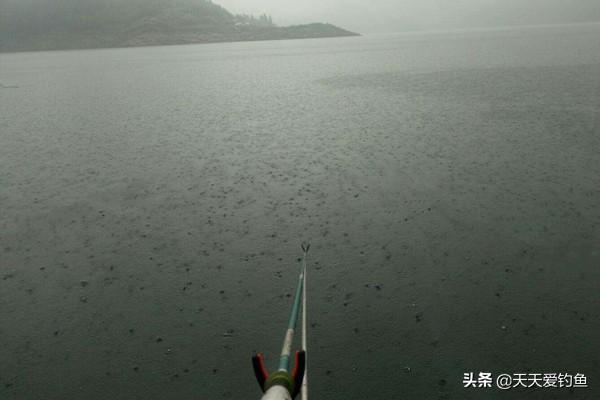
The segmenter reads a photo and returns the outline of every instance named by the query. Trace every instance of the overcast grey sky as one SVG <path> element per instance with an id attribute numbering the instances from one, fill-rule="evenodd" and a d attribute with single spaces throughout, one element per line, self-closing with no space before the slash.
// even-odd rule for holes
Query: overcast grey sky
<path id="1" fill-rule="evenodd" d="M 212 0 L 234 13 L 260 14 L 266 13 L 272 16 L 277 24 L 284 25 L 312 22 L 328 22 L 363 33 L 382 32 L 393 32 L 414 29 L 432 29 L 448 27 L 486 26 L 525 23 L 552 23 L 600 19 L 600 0 Z"/>

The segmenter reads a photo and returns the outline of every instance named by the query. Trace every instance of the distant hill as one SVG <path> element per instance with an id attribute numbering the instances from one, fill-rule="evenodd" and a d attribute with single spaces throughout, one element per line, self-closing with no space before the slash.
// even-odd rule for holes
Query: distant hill
<path id="1" fill-rule="evenodd" d="M 268 16 L 235 15 L 208 0 L 0 0 L 0 51 L 16 51 L 159 45 L 239 41 L 354 36 L 358 34 L 328 24 L 316 23 L 285 27 L 277 27 Z"/>

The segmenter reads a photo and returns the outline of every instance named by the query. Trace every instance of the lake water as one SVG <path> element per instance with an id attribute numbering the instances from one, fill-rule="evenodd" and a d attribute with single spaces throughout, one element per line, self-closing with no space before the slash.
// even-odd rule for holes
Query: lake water
<path id="1" fill-rule="evenodd" d="M 375 36 L 352 38 L 6 54 L 0 55 L 0 393 L 2 399 L 52 400 L 77 399 L 260 399 L 249 360 L 253 350 L 264 351 L 270 368 L 275 368 L 296 283 L 302 240 L 311 240 L 308 293 L 310 397 L 321 399 L 598 399 L 600 392 L 600 25 L 589 25 Z M 584 374 L 590 380 L 588 389 L 464 389 L 464 372 Z"/>

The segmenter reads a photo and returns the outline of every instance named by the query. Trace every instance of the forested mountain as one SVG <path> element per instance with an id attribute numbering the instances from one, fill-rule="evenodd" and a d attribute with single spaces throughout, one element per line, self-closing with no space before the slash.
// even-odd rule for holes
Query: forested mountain
<path id="1" fill-rule="evenodd" d="M 278 28 L 267 15 L 256 17 L 245 15 L 235 15 L 208 0 L 0 0 L 0 50 L 5 51 L 105 47 L 196 43 L 314 37 L 346 36 L 355 34 L 328 24 L 313 24 Z"/>

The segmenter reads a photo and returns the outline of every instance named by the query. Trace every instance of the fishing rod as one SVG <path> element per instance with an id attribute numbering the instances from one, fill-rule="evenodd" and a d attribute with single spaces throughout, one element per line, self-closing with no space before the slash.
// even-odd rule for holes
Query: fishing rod
<path id="1" fill-rule="evenodd" d="M 302 268 L 299 277 L 294 300 L 284 340 L 277 371 L 270 374 L 265 366 L 265 361 L 262 353 L 255 354 L 252 358 L 252 362 L 255 375 L 260 387 L 264 394 L 261 400 L 292 400 L 301 392 L 301 400 L 307 400 L 306 350 L 306 334 L 307 330 L 306 309 L 306 269 L 307 255 L 310 248 L 310 243 L 303 243 L 301 247 L 303 251 L 303 259 Z M 302 310 L 302 349 L 296 352 L 294 368 L 290 372 L 290 354 L 300 309 Z"/>
<path id="2" fill-rule="evenodd" d="M 304 353 L 304 371 L 301 389 L 301 400 L 308 400 L 308 387 L 307 354 L 307 299 L 306 294 L 307 266 L 306 267 L 307 260 L 307 254 L 310 247 L 310 243 L 306 244 L 306 246 L 303 242 L 302 247 L 304 253 L 303 256 L 303 273 L 302 316 L 302 350 Z"/>

